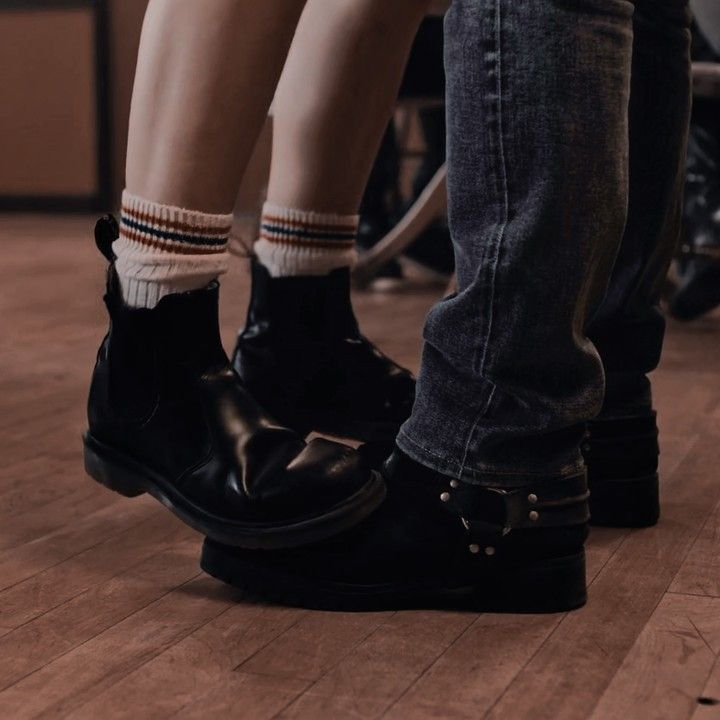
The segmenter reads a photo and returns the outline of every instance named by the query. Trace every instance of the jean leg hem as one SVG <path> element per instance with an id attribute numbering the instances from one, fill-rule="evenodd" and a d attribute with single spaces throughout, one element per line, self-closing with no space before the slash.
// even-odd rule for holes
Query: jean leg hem
<path id="1" fill-rule="evenodd" d="M 494 487 L 519 487 L 543 481 L 574 477 L 586 470 L 581 459 L 576 463 L 570 463 L 558 468 L 549 468 L 535 472 L 517 471 L 486 466 L 473 468 L 463 467 L 461 463 L 452 461 L 421 445 L 401 429 L 396 442 L 401 451 L 413 460 L 430 469 L 441 474 L 472 484 Z"/>

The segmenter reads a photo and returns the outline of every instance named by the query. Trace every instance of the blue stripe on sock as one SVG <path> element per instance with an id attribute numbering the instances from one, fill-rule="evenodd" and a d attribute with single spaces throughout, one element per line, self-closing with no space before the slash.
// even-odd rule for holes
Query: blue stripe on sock
<path id="1" fill-rule="evenodd" d="M 281 235 L 287 237 L 295 237 L 307 239 L 317 239 L 343 241 L 354 241 L 356 237 L 355 231 L 349 231 L 345 233 L 338 233 L 337 231 L 307 230 L 286 227 L 281 225 L 263 223 L 261 227 L 263 231 Z"/>
<path id="2" fill-rule="evenodd" d="M 227 238 L 222 237 L 218 238 L 191 235 L 164 230 L 157 229 L 139 222 L 123 214 L 122 219 L 122 224 L 137 231 L 149 234 L 160 239 L 169 240 L 189 244 L 193 244 L 213 246 L 222 246 L 227 242 Z"/>

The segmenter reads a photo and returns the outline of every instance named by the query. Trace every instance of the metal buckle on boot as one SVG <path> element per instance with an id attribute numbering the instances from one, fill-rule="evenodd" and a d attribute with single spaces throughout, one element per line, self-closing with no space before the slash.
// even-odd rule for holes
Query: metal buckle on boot
<path id="1" fill-rule="evenodd" d="M 507 505 L 507 498 L 510 492 L 503 489 L 465 484 L 453 479 L 450 483 L 450 490 L 441 493 L 440 500 L 447 505 L 448 509 L 459 515 L 463 527 L 468 531 L 470 542 L 468 546 L 469 553 L 477 555 L 483 552 L 486 557 L 493 557 L 496 553 L 496 547 L 501 540 L 511 532 L 512 526 L 509 521 L 510 516 Z M 504 509 L 504 517 L 502 522 L 496 523 L 483 519 L 472 519 L 473 507 L 479 500 L 482 505 L 482 497 L 488 493 L 502 497 Z"/>
<path id="2" fill-rule="evenodd" d="M 470 533 L 470 552 L 478 555 L 484 546 L 486 555 L 493 556 L 496 551 L 495 545 L 509 534 L 514 528 L 555 527 L 587 522 L 589 518 L 587 481 L 585 471 L 572 477 L 543 481 L 539 486 L 508 489 L 487 487 L 452 480 L 450 491 L 442 492 L 440 499 L 449 509 L 457 514 L 466 530 Z M 503 518 L 496 523 L 485 519 L 474 519 L 473 515 L 480 515 L 479 509 L 490 501 L 497 505 L 498 496 L 502 501 Z"/>

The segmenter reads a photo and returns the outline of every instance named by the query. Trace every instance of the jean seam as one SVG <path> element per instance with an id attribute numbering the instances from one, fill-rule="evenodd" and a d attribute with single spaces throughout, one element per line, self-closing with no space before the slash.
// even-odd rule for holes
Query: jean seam
<path id="1" fill-rule="evenodd" d="M 495 33 L 496 55 L 495 68 L 496 72 L 497 116 L 497 141 L 496 146 L 498 151 L 503 207 L 502 217 L 495 236 L 493 257 L 489 275 L 489 311 L 485 336 L 483 340 L 478 372 L 479 376 L 484 376 L 488 352 L 488 348 L 492 333 L 496 295 L 496 278 L 500 255 L 510 214 L 507 165 L 504 141 L 503 102 L 502 26 L 502 0 L 495 0 L 495 17 L 496 29 Z M 460 474 L 464 473 L 471 442 L 478 424 L 488 411 L 494 396 L 496 386 L 492 383 L 492 387 L 487 401 L 470 427 L 468 434 L 460 467 Z"/>
<path id="2" fill-rule="evenodd" d="M 489 409 L 495 394 L 496 386 L 492 385 L 487 401 L 471 424 L 470 430 L 468 434 L 460 467 L 460 476 L 462 476 L 466 469 L 466 464 L 470 446 L 474 433 L 481 419 L 485 416 Z"/>
<path id="3" fill-rule="evenodd" d="M 457 470 L 457 464 L 448 463 L 447 459 L 416 441 L 403 430 L 400 430 L 398 437 L 427 456 L 439 460 L 438 465 L 433 464 L 432 469 L 442 474 L 446 474 L 467 482 L 472 482 L 478 479 L 533 478 L 567 477 L 578 474 L 584 470 L 584 465 L 581 460 L 577 463 L 569 463 L 560 468 L 555 468 L 551 470 L 531 471 L 523 469 L 505 470 L 483 465 Z M 424 465 L 427 461 L 426 457 L 422 459 L 416 457 L 412 458 Z"/>
<path id="4" fill-rule="evenodd" d="M 562 468 L 542 471 L 516 470 L 499 470 L 491 467 L 481 466 L 473 468 L 465 468 L 464 473 L 475 476 L 488 477 L 488 476 L 501 477 L 562 477 L 577 474 L 583 471 L 585 467 L 581 461 L 575 464 L 568 464 Z"/>
<path id="5" fill-rule="evenodd" d="M 440 463 L 444 471 L 454 476 L 460 477 L 460 473 L 452 469 L 450 462 L 449 464 L 447 458 L 425 447 L 411 437 L 401 429 L 398 436 L 401 437 L 411 445 L 424 453 L 437 459 Z M 442 472 L 441 470 L 437 470 L 438 472 Z"/>

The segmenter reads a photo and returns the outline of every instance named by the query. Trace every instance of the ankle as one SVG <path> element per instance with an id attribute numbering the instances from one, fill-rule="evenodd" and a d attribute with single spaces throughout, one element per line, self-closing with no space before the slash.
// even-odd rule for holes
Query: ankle
<path id="1" fill-rule="evenodd" d="M 349 268 L 342 267 L 321 275 L 287 276 L 273 277 L 267 267 L 255 259 L 252 264 L 252 279 L 251 296 L 246 327 L 250 328 L 264 321 L 274 337 L 284 344 L 291 340 L 301 340 L 305 342 L 320 341 L 333 337 L 357 336 L 358 328 L 351 301 Z"/>
<path id="2" fill-rule="evenodd" d="M 273 277 L 321 276 L 340 268 L 350 268 L 356 261 L 355 245 L 359 219 L 357 215 L 345 215 L 322 213 L 285 207 L 267 202 L 263 208 L 260 237 L 254 248 L 258 259 Z"/>
<path id="3" fill-rule="evenodd" d="M 139 308 L 154 308 L 164 296 L 203 288 L 226 271 L 228 258 L 227 243 L 233 216 L 210 214 L 155 203 L 132 195 L 125 190 L 124 194 L 119 238 L 113 243 L 116 270 L 124 299 L 129 306 Z"/>

